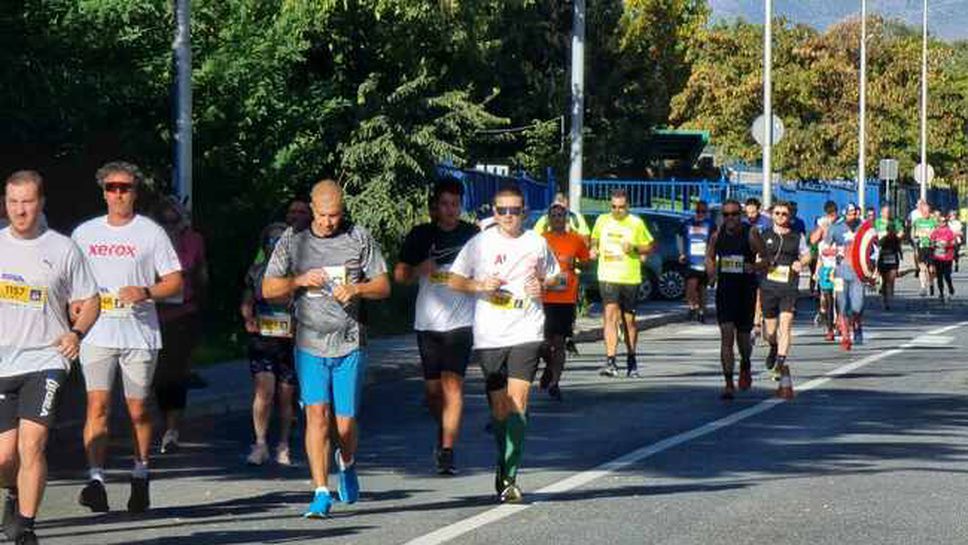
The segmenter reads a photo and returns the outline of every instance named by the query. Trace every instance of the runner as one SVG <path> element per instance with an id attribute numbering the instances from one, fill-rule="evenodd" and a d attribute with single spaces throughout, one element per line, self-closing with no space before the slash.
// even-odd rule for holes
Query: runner
<path id="1" fill-rule="evenodd" d="M 679 248 L 679 262 L 686 266 L 685 274 L 686 278 L 686 298 L 689 309 L 690 320 L 694 319 L 701 323 L 705 323 L 706 290 L 708 279 L 705 262 L 707 246 L 716 229 L 715 223 L 708 217 L 708 204 L 704 201 L 697 201 L 695 208 L 695 215 L 683 222 L 680 234 L 676 237 Z"/>
<path id="2" fill-rule="evenodd" d="M 64 385 L 71 362 L 77 358 L 81 340 L 97 320 L 99 309 L 97 284 L 81 251 L 71 239 L 40 226 L 40 215 L 44 205 L 44 181 L 35 171 L 17 171 L 5 180 L 5 202 L 10 224 L 0 232 L 0 352 L 0 476 L 7 491 L 3 513 L 3 530 L 9 540 L 17 544 L 35 544 L 34 521 L 42 499 L 47 479 L 46 447 L 49 429 L 54 422 L 59 388 Z M 69 305 L 77 311 L 73 327 L 67 309 Z"/>
<path id="3" fill-rule="evenodd" d="M 948 221 L 949 227 L 955 235 L 956 241 L 953 263 L 955 273 L 959 271 L 960 252 L 965 240 L 964 224 L 959 220 L 957 212 L 955 210 L 951 210 L 948 215 Z"/>
<path id="4" fill-rule="evenodd" d="M 789 201 L 790 210 L 792 215 L 790 222 L 791 229 L 796 233 L 798 233 L 806 237 L 808 234 L 805 221 L 798 216 L 798 205 L 796 201 Z"/>
<path id="5" fill-rule="evenodd" d="M 415 226 L 406 237 L 394 275 L 397 283 L 410 284 L 419 279 L 420 285 L 416 305 L 414 325 L 424 374 L 426 400 L 437 427 L 434 450 L 434 464 L 439 475 L 452 475 L 456 473 L 454 450 L 460 427 L 463 403 L 463 382 L 473 343 L 472 334 L 474 298 L 448 288 L 449 269 L 463 246 L 479 232 L 476 226 L 460 220 L 464 184 L 453 178 L 445 178 L 435 185 L 429 205 L 433 222 Z"/>
<path id="6" fill-rule="evenodd" d="M 343 194 L 338 184 L 331 180 L 323 180 L 312 187 L 311 198 L 314 219 L 309 229 L 296 233 L 291 227 L 285 231 L 272 253 L 262 282 L 263 296 L 267 299 L 279 299 L 294 296 L 297 324 L 295 361 L 301 400 L 306 416 L 305 442 L 315 493 L 304 517 L 323 518 L 330 512 L 332 499 L 327 487 L 330 462 L 330 419 L 334 413 L 339 446 L 336 452 L 339 474 L 337 493 L 339 500 L 348 504 L 355 503 L 359 496 L 359 485 L 355 462 L 358 440 L 356 418 L 365 370 L 363 326 L 360 321 L 360 299 L 376 300 L 388 298 L 390 291 L 390 283 L 380 248 L 368 231 L 344 218 Z"/>
<path id="7" fill-rule="evenodd" d="M 819 292 L 819 302 L 818 321 L 824 325 L 825 331 L 825 339 L 829 341 L 835 341 L 834 273 L 837 263 L 837 249 L 826 240 L 827 231 L 834 225 L 840 221 L 836 203 L 832 201 L 827 201 L 824 206 L 825 215 L 817 219 L 817 224 L 810 236 L 810 242 L 817 245 L 818 250 L 819 262 L 816 273 Z"/>
<path id="8" fill-rule="evenodd" d="M 550 230 L 544 233 L 544 237 L 557 258 L 561 273 L 556 277 L 558 281 L 548 287 L 543 300 L 545 313 L 544 342 L 542 346 L 542 357 L 545 362 L 544 371 L 539 382 L 540 387 L 547 390 L 550 396 L 558 401 L 562 400 L 559 382 L 566 362 L 566 340 L 572 336 L 576 313 L 578 294 L 578 282 L 576 267 L 589 259 L 589 250 L 585 239 L 576 232 L 567 230 L 568 209 L 561 203 L 555 202 L 548 211 Z"/>
<path id="9" fill-rule="evenodd" d="M 583 215 L 572 212 L 569 208 L 569 198 L 563 193 L 560 192 L 555 195 L 552 205 L 561 205 L 567 212 L 566 229 L 575 233 L 584 238 L 586 245 L 589 241 L 590 231 L 586 221 Z M 541 216 L 535 223 L 533 230 L 540 235 L 543 235 L 551 229 L 549 221 L 550 217 L 550 212 Z"/>
<path id="10" fill-rule="evenodd" d="M 837 265 L 834 276 L 834 292 L 838 313 L 838 323 L 841 336 L 841 345 L 843 349 L 850 350 L 853 344 L 863 344 L 862 319 L 864 300 L 864 285 L 862 280 L 858 277 L 849 257 L 856 233 L 861 224 L 861 210 L 853 203 L 849 203 L 846 208 L 844 221 L 833 225 L 826 232 L 825 241 L 837 250 Z"/>
<path id="11" fill-rule="evenodd" d="M 933 258 L 939 293 L 939 298 L 942 304 L 945 300 L 945 283 L 948 287 L 949 296 L 954 296 L 954 291 L 952 280 L 952 263 L 954 259 L 957 242 L 957 235 L 951 230 L 946 216 L 941 216 L 938 225 L 930 235 L 933 251 Z"/>
<path id="12" fill-rule="evenodd" d="M 792 326 L 798 293 L 799 273 L 809 265 L 809 249 L 803 235 L 793 232 L 789 223 L 791 214 L 789 205 L 781 200 L 773 205 L 773 225 L 763 236 L 765 247 L 765 260 L 769 270 L 761 285 L 763 313 L 766 324 L 766 339 L 769 345 L 769 353 L 766 360 L 766 366 L 780 381 L 780 387 L 777 392 L 780 397 L 789 398 L 793 396 L 789 367 L 786 361 L 792 342 Z"/>
<path id="13" fill-rule="evenodd" d="M 294 326 L 289 300 L 269 301 L 264 298 L 261 287 L 266 268 L 266 262 L 252 264 L 245 278 L 245 290 L 240 308 L 246 331 L 249 335 L 248 349 L 249 369 L 253 379 L 252 417 L 255 440 L 246 459 L 249 465 L 261 466 L 269 460 L 270 456 L 267 440 L 271 412 L 275 400 L 279 425 L 278 441 L 275 451 L 275 460 L 279 465 L 288 466 L 292 464 L 290 448 L 290 432 L 293 420 L 295 395 L 297 382 L 294 368 L 292 339 Z M 263 229 L 260 239 L 261 253 L 270 257 L 276 244 L 288 226 L 284 223 L 273 223 Z"/>
<path id="14" fill-rule="evenodd" d="M 626 377 L 639 378 L 636 357 L 636 349 L 638 333 L 635 321 L 635 316 L 639 286 L 641 282 L 641 258 L 651 251 L 654 239 L 645 224 L 639 217 L 629 214 L 628 194 L 622 189 L 615 189 L 611 196 L 611 213 L 603 214 L 597 218 L 591 236 L 590 258 L 598 260 L 597 271 L 601 297 L 604 308 L 603 317 L 604 340 L 606 347 L 606 363 L 599 373 L 603 376 L 619 377 L 616 361 L 619 323 L 622 323 L 627 352 Z"/>
<path id="15" fill-rule="evenodd" d="M 109 414 L 115 377 L 120 370 L 125 400 L 133 432 L 134 464 L 130 477 L 131 491 L 127 506 L 130 512 L 141 513 L 149 507 L 149 452 L 152 439 L 152 421 L 147 405 L 162 340 L 155 300 L 176 295 L 182 290 L 181 267 L 176 253 L 165 231 L 152 220 L 135 212 L 135 205 L 144 182 L 140 169 L 131 163 L 116 161 L 103 165 L 95 175 L 107 206 L 107 214 L 87 221 L 76 228 L 72 237 L 85 255 L 100 292 L 101 316 L 80 345 L 80 364 L 87 392 L 87 411 L 83 436 L 89 471 L 89 482 L 80 493 L 79 504 L 95 512 L 109 511 L 104 474 L 109 438 Z"/>
<path id="16" fill-rule="evenodd" d="M 874 225 L 879 241 L 879 253 L 877 266 L 882 280 L 881 293 L 884 310 L 890 310 L 890 304 L 894 296 L 895 286 L 899 268 L 903 258 L 902 251 L 902 240 L 904 236 L 903 224 L 892 216 L 891 206 L 885 205 L 881 209 L 879 218 L 874 221 Z"/>
<path id="17" fill-rule="evenodd" d="M 541 301 L 546 282 L 554 282 L 559 271 L 557 261 L 543 238 L 532 231 L 522 231 L 524 208 L 523 194 L 515 185 L 499 189 L 494 198 L 494 209 L 497 228 L 487 230 L 473 237 L 460 252 L 451 267 L 450 287 L 458 291 L 477 294 L 473 330 L 475 357 L 482 369 L 490 402 L 497 457 L 495 488 L 500 502 L 517 503 L 523 500 L 516 478 L 521 460 L 527 421 L 526 415 L 530 386 L 537 369 L 545 318 Z"/>
<path id="18" fill-rule="evenodd" d="M 739 390 L 748 390 L 752 385 L 751 364 L 752 345 L 750 335 L 753 326 L 755 299 L 757 257 L 763 258 L 764 253 L 763 242 L 758 230 L 741 222 L 740 202 L 730 199 L 724 202 L 722 208 L 723 223 L 721 229 L 712 234 L 706 253 L 705 266 L 712 285 L 718 284 L 716 291 L 717 320 L 719 324 L 721 335 L 720 355 L 725 384 L 721 397 L 728 400 L 734 397 L 734 343 L 738 348 L 740 357 Z"/>
<path id="19" fill-rule="evenodd" d="M 936 220 L 932 217 L 930 206 L 923 200 L 918 203 L 916 214 L 912 213 L 911 228 L 912 242 L 915 246 L 917 253 L 916 259 L 921 287 L 920 292 L 921 297 L 927 296 L 929 289 L 932 296 L 934 292 L 931 250 L 931 234 L 937 226 Z"/>
<path id="20" fill-rule="evenodd" d="M 770 216 L 761 212 L 761 202 L 757 199 L 752 197 L 745 200 L 743 222 L 748 225 L 754 226 L 760 231 L 761 235 L 767 231 L 771 225 Z M 759 285 L 763 280 L 763 275 L 758 275 L 757 280 L 758 286 L 756 292 L 756 298 L 754 320 L 754 326 L 751 343 L 755 344 L 756 338 L 762 336 L 762 291 Z"/>

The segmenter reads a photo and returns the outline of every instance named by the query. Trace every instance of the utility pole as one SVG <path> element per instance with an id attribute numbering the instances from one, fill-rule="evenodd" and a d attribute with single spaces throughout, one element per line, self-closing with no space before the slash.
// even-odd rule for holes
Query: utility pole
<path id="1" fill-rule="evenodd" d="M 920 183 L 920 197 L 923 201 L 927 199 L 928 172 L 927 151 L 927 111 L 928 89 L 928 4 L 927 0 L 923 0 L 922 29 L 922 49 L 921 94 L 920 157 L 921 180 Z"/>
<path id="2" fill-rule="evenodd" d="M 772 160 L 773 128 L 772 93 L 772 0 L 765 0 L 764 55 L 763 104 L 764 104 L 765 136 L 762 146 L 763 150 L 762 166 L 763 170 L 762 205 L 764 209 L 769 208 L 772 203 Z"/>
<path id="3" fill-rule="evenodd" d="M 861 22 L 860 72 L 859 137 L 858 176 L 857 184 L 858 190 L 858 204 L 863 214 L 866 210 L 865 204 L 866 196 L 866 146 L 867 142 L 866 133 L 866 99 L 867 77 L 867 53 L 866 49 L 867 37 L 867 0 L 861 0 L 862 9 Z"/>
<path id="4" fill-rule="evenodd" d="M 175 71 L 174 115 L 175 125 L 173 133 L 174 147 L 173 183 L 177 195 L 183 200 L 189 213 L 193 207 L 192 159 L 192 84 L 191 80 L 192 64 L 190 34 L 191 8 L 191 0 L 174 0 L 176 28 L 172 46 L 174 55 Z"/>
<path id="5" fill-rule="evenodd" d="M 570 208 L 576 215 L 580 213 L 582 186 L 583 137 L 584 91 L 584 57 L 585 35 L 585 0 L 573 0 L 573 25 L 571 55 L 571 138 L 569 184 L 569 198 Z"/>

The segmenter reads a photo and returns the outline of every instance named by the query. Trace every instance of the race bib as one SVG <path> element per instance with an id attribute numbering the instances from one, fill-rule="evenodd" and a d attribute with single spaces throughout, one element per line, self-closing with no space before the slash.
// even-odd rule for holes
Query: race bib
<path id="1" fill-rule="evenodd" d="M 328 267 L 321 267 L 327 276 L 327 280 L 321 288 L 309 289 L 305 292 L 307 297 L 316 298 L 326 295 L 331 296 L 334 288 L 347 282 L 347 274 L 345 266 L 332 266 Z"/>
<path id="2" fill-rule="evenodd" d="M 109 318 L 125 318 L 132 316 L 132 305 L 123 303 L 115 293 L 100 293 L 100 300 L 101 316 Z"/>
<path id="3" fill-rule="evenodd" d="M 292 338 L 292 317 L 287 313 L 278 313 L 272 313 L 260 314 L 256 317 L 260 335 L 267 337 L 288 338 Z"/>
<path id="4" fill-rule="evenodd" d="M 696 257 L 705 256 L 706 252 L 706 242 L 702 241 L 692 241 L 689 247 L 689 251 L 690 255 Z"/>
<path id="5" fill-rule="evenodd" d="M 833 279 L 834 291 L 836 293 L 842 293 L 844 290 L 844 283 L 843 278 L 838 277 Z"/>
<path id="6" fill-rule="evenodd" d="M 0 281 L 0 301 L 7 303 L 38 310 L 42 310 L 46 304 L 47 296 L 47 287 L 35 287 L 22 283 L 6 281 Z"/>
<path id="7" fill-rule="evenodd" d="M 941 257 L 945 257 L 947 254 L 947 246 L 945 245 L 939 245 L 935 247 L 935 256 Z"/>
<path id="8" fill-rule="evenodd" d="M 515 298 L 512 293 L 505 290 L 498 290 L 487 297 L 487 302 L 494 307 L 501 310 L 509 310 L 524 309 L 527 301 L 523 299 Z"/>
<path id="9" fill-rule="evenodd" d="M 563 272 L 558 275 L 554 277 L 551 284 L 546 287 L 547 291 L 561 292 L 566 291 L 568 286 L 568 280 L 565 272 Z"/>
<path id="10" fill-rule="evenodd" d="M 896 254 L 881 254 L 881 262 L 886 265 L 892 265 L 897 264 L 897 258 Z"/>
<path id="11" fill-rule="evenodd" d="M 735 274 L 740 274 L 744 273 L 744 257 L 741 255 L 725 255 L 720 257 L 720 270 L 722 273 Z"/>
<path id="12" fill-rule="evenodd" d="M 769 270 L 767 277 L 768 280 L 779 283 L 788 283 L 790 279 L 791 266 L 786 265 L 775 266 Z"/>

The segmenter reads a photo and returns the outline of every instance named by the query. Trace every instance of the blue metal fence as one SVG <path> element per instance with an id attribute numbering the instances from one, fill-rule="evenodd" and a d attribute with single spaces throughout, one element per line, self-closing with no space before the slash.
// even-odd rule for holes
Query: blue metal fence
<path id="1" fill-rule="evenodd" d="M 699 199 L 712 203 L 721 203 L 726 197 L 729 186 L 728 182 L 689 181 L 616 180 L 583 180 L 582 185 L 582 198 L 600 201 L 609 201 L 612 191 L 619 189 L 626 190 L 629 205 L 634 208 L 647 208 L 661 210 L 682 211 L 691 209 L 693 203 Z"/>
<path id="2" fill-rule="evenodd" d="M 526 207 L 531 210 L 543 210 L 550 206 L 556 191 L 556 186 L 551 169 L 547 169 L 547 181 L 543 182 L 532 178 L 523 172 L 513 176 L 503 176 L 475 170 L 463 169 L 448 165 L 439 165 L 437 169 L 440 176 L 451 176 L 463 182 L 465 190 L 463 201 L 463 209 L 469 212 L 483 212 L 489 209 L 494 195 L 500 187 L 509 184 L 515 184 L 520 188 L 524 195 Z"/>

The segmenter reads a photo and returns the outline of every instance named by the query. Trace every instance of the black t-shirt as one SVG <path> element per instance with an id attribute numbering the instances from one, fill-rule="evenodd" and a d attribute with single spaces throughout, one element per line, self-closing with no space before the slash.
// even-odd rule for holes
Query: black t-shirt
<path id="1" fill-rule="evenodd" d="M 407 236 L 404 241 L 399 261 L 411 266 L 416 266 L 429 258 L 433 258 L 437 266 L 448 265 L 453 262 L 464 245 L 479 232 L 478 226 L 460 220 L 455 230 L 445 231 L 439 228 L 436 223 L 426 223 L 414 227 Z"/>

